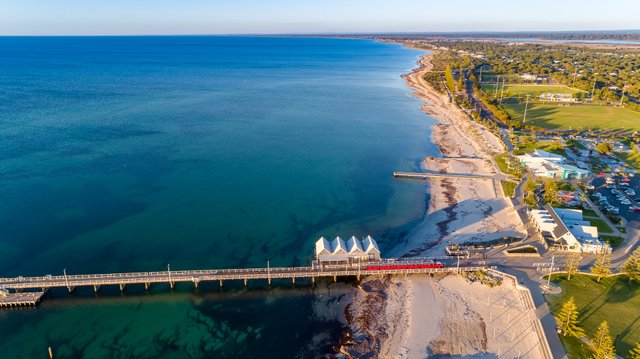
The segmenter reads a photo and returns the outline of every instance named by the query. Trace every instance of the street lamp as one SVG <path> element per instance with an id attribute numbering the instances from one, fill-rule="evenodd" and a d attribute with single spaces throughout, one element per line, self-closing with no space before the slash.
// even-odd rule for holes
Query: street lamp
<path id="1" fill-rule="evenodd" d="M 271 260 L 267 259 L 267 271 L 268 281 L 268 285 L 271 285 L 270 267 L 270 261 Z"/>

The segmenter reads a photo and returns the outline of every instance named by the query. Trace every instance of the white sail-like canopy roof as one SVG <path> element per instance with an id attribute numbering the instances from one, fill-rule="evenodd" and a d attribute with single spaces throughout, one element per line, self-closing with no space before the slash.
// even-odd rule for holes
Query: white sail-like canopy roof
<path id="1" fill-rule="evenodd" d="M 348 253 L 351 254 L 364 254 L 365 252 L 359 239 L 358 239 L 354 236 L 353 236 L 347 241 L 347 245 Z"/>
<path id="2" fill-rule="evenodd" d="M 327 255 L 331 254 L 331 244 L 323 237 L 322 237 L 316 241 L 315 246 L 315 250 L 316 256 L 321 255 Z"/>
<path id="3" fill-rule="evenodd" d="M 344 241 L 339 237 L 339 236 L 335 238 L 331 244 L 332 252 L 332 254 L 347 254 L 347 247 Z"/>
<path id="4" fill-rule="evenodd" d="M 337 236 L 333 241 L 329 241 L 321 236 L 315 243 L 315 252 L 316 258 L 320 263 L 333 262 L 337 263 L 341 262 L 364 261 L 380 260 L 380 252 L 376 242 L 371 236 L 367 236 L 363 241 L 354 236 L 353 236 L 346 242 Z"/>
<path id="5" fill-rule="evenodd" d="M 363 247 L 366 253 L 369 254 L 375 254 L 380 255 L 380 251 L 376 242 L 371 236 L 367 236 L 363 241 Z"/>

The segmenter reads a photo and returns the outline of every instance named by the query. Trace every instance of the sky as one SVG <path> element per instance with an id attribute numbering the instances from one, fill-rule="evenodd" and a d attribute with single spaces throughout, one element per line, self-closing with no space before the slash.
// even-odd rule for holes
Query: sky
<path id="1" fill-rule="evenodd" d="M 175 34 L 267 34 L 290 33 L 438 32 L 471 31 L 540 31 L 640 29 L 640 0 L 538 0 L 530 1 L 508 0 L 321 0 L 0 0 L 0 35 L 110 35 Z"/>

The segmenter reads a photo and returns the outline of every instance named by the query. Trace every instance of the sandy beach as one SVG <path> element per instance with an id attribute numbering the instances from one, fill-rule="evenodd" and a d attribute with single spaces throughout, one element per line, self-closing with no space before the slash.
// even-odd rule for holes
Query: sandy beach
<path id="1" fill-rule="evenodd" d="M 533 307 L 526 304 L 527 290 L 520 288 L 508 277 L 498 286 L 475 283 L 459 276 L 434 277 L 416 275 L 404 277 L 369 278 L 362 281 L 357 292 L 345 311 L 351 332 L 339 348 L 346 357 L 412 358 L 441 357 L 478 358 L 542 358 L 541 343 L 544 339 L 534 329 L 535 314 Z M 429 202 L 425 217 L 387 256 L 444 256 L 444 248 L 450 243 L 481 242 L 507 236 L 523 236 L 522 224 L 510 201 L 505 198 L 499 181 L 492 179 L 473 179 L 446 178 L 430 179 L 428 184 Z M 443 157 L 423 159 L 424 170 L 458 173 L 495 174 L 499 170 L 492 157 L 506 150 L 501 141 L 484 127 L 470 120 L 467 115 L 450 103 L 447 96 L 438 93 L 423 79 L 423 75 L 432 69 L 430 53 L 421 57 L 419 67 L 404 77 L 417 96 L 424 101 L 423 111 L 439 122 L 432 129 L 432 140 L 440 149 Z"/>
<path id="2" fill-rule="evenodd" d="M 499 181 L 448 178 L 448 179 L 429 179 L 429 203 L 426 215 L 420 224 L 413 229 L 402 243 L 397 244 L 390 256 L 441 255 L 447 244 L 471 241 L 485 241 L 507 236 L 520 236 L 524 233 L 521 222 L 515 210 L 504 196 Z M 424 74 L 432 69 L 430 53 L 421 57 L 418 68 L 404 77 L 416 96 L 424 101 L 423 111 L 439 122 L 432 128 L 432 140 L 439 148 L 442 153 L 442 158 L 424 158 L 423 165 L 425 170 L 461 173 L 494 174 L 499 170 L 493 159 L 495 155 L 506 151 L 500 140 L 483 126 L 470 120 L 466 114 L 449 102 L 448 96 L 437 93 L 423 78 Z"/>
<path id="3" fill-rule="evenodd" d="M 535 359 L 544 357 L 541 343 L 542 339 L 532 322 L 536 320 L 534 308 L 528 304 L 526 289 L 518 288 L 511 278 L 505 277 L 500 285 L 493 287 L 458 276 L 451 275 L 443 276 L 416 275 L 409 277 L 370 278 L 363 280 L 352 304 L 347 307 L 347 317 L 353 328 L 353 340 L 345 340 L 339 351 L 349 358 L 371 357 L 388 358 L 441 358 L 448 357 L 481 358 L 528 358 Z"/>

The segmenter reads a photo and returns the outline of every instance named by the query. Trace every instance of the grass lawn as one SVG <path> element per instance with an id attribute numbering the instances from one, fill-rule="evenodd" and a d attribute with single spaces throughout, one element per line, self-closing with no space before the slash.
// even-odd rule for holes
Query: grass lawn
<path id="1" fill-rule="evenodd" d="M 625 240 L 621 237 L 617 236 L 612 236 L 599 234 L 599 237 L 606 241 L 613 248 L 619 247 L 624 241 Z"/>
<path id="2" fill-rule="evenodd" d="M 573 94 L 578 93 L 583 91 L 562 85 L 523 85 L 515 84 L 511 85 L 505 84 L 503 97 L 524 97 L 528 95 L 536 98 L 543 93 L 550 93 Z M 495 83 L 482 83 L 481 89 L 492 97 L 495 92 Z M 499 97 L 503 85 L 499 84 L 498 91 L 498 95 Z"/>
<path id="3" fill-rule="evenodd" d="M 634 152 L 628 153 L 622 153 L 620 152 L 615 154 L 623 161 L 629 165 L 637 169 L 640 169 L 640 155 L 633 153 Z"/>
<path id="4" fill-rule="evenodd" d="M 564 191 L 575 191 L 575 189 L 573 185 L 569 182 L 559 182 L 558 185 L 558 189 Z"/>
<path id="5" fill-rule="evenodd" d="M 521 155 L 525 153 L 530 153 L 537 149 L 556 154 L 566 156 L 563 143 L 558 142 L 537 142 L 519 147 L 518 150 L 514 151 L 514 155 Z"/>
<path id="6" fill-rule="evenodd" d="M 583 216 L 594 217 L 598 217 L 597 213 L 593 210 L 585 209 L 587 210 L 583 210 Z"/>
<path id="7" fill-rule="evenodd" d="M 576 275 L 569 281 L 563 276 L 559 276 L 553 281 L 562 287 L 562 294 L 546 296 L 552 313 L 556 313 L 567 298 L 573 296 L 580 311 L 580 324 L 588 337 L 592 337 L 598 326 L 603 320 L 607 320 L 610 327 L 611 335 L 615 339 L 617 335 L 616 348 L 618 354 L 625 357 L 630 349 L 640 341 L 640 284 L 636 282 L 629 284 L 628 279 L 622 276 L 603 279 L 599 284 L 594 277 L 583 275 Z M 570 358 L 588 358 L 584 354 L 584 349 L 578 340 L 568 339 L 561 336 Z"/>
<path id="8" fill-rule="evenodd" d="M 506 158 L 510 155 L 506 152 L 494 156 L 497 166 L 498 166 L 500 171 L 506 174 L 511 173 L 507 165 L 506 160 Z"/>
<path id="9" fill-rule="evenodd" d="M 567 146 L 572 148 L 576 148 L 581 150 L 585 150 L 587 149 L 583 144 L 578 141 L 571 139 L 567 140 L 566 139 Z"/>
<path id="10" fill-rule="evenodd" d="M 603 220 L 600 218 L 596 218 L 592 219 L 588 219 L 592 226 L 596 226 L 598 228 L 598 232 L 606 232 L 610 233 L 613 231 L 611 227 Z"/>
<path id="11" fill-rule="evenodd" d="M 615 227 L 622 233 L 626 233 L 626 227 L 620 226 Z"/>
<path id="12" fill-rule="evenodd" d="M 633 130 L 637 131 L 640 130 L 640 112 L 627 109 L 607 106 L 585 105 L 580 105 L 564 106 L 556 104 L 546 104 L 530 103 L 528 108 L 526 124 L 528 124 L 550 129 L 584 129 L 591 128 L 597 130 L 607 130 L 616 129 Z M 522 120 L 524 111 L 525 103 L 520 104 L 505 104 L 501 106 L 514 120 Z"/>
<path id="13" fill-rule="evenodd" d="M 501 183 L 505 196 L 510 197 L 514 196 L 515 192 L 515 189 L 517 185 L 516 183 L 509 181 L 501 181 Z"/>

